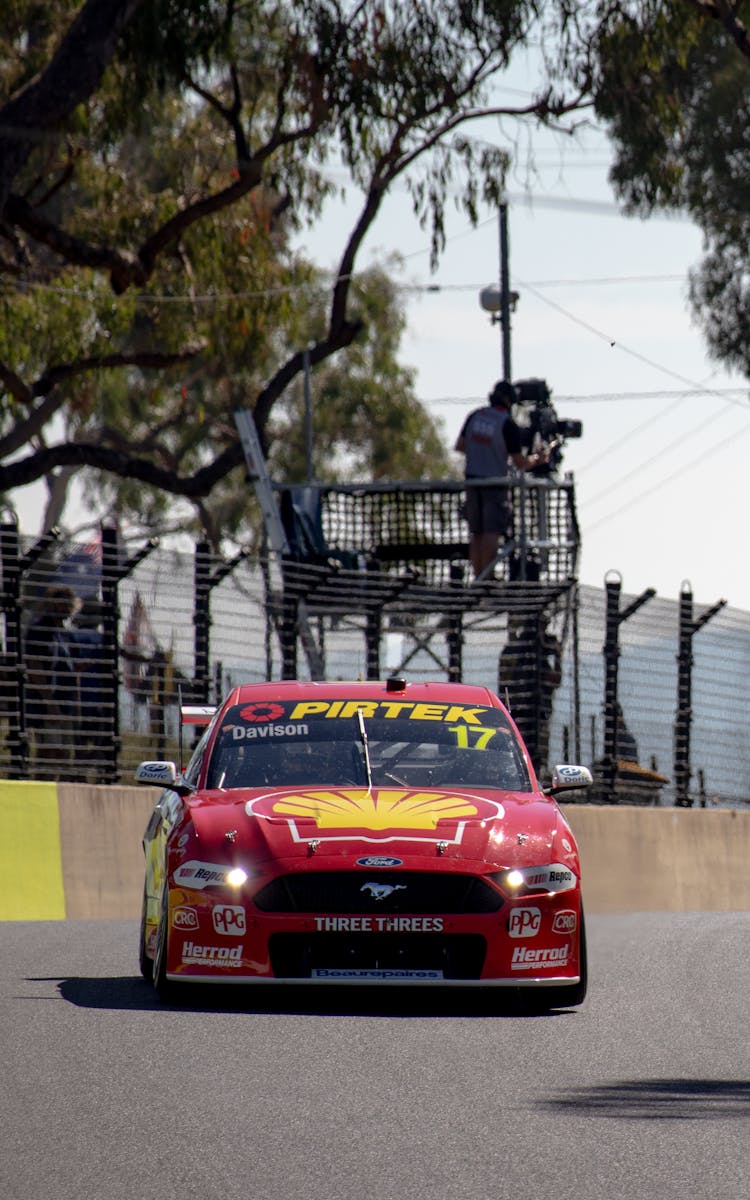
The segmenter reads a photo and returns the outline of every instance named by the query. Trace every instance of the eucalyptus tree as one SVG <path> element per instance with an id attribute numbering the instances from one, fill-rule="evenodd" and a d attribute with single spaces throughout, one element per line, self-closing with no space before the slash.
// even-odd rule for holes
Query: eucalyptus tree
<path id="1" fill-rule="evenodd" d="M 706 338 L 708 349 L 713 358 L 750 376 L 750 152 L 750 37 L 743 19 L 750 10 L 733 0 L 640 0 L 636 3 L 611 5 L 592 42 L 592 83 L 597 110 L 612 137 L 616 154 L 611 179 L 627 210 L 646 215 L 658 209 L 687 212 L 704 234 L 704 258 L 691 272 L 690 297 L 693 313 Z"/>
<path id="2" fill-rule="evenodd" d="M 242 453 L 231 418 L 235 405 L 251 407 L 265 449 L 307 360 L 316 376 L 326 363 L 326 385 L 364 466 L 388 474 L 396 465 L 373 441 L 365 454 L 356 421 L 364 408 L 346 401 L 347 388 L 364 388 L 356 363 L 374 312 L 356 272 L 362 245 L 396 180 L 410 189 L 415 222 L 428 229 L 435 263 L 444 243 L 446 205 L 452 195 L 474 221 L 481 205 L 500 201 L 511 148 L 499 125 L 491 141 L 471 138 L 491 117 L 542 122 L 568 129 L 590 102 L 575 24 L 565 0 L 485 0 L 481 3 L 343 0 L 12 0 L 0 34 L 0 382 L 4 398 L 0 427 L 0 492 L 43 478 L 54 481 L 80 468 L 125 481 L 117 495 L 158 515 L 173 498 L 187 499 L 210 526 L 212 498 L 243 479 Z M 327 168 L 340 165 L 359 201 L 350 228 L 342 230 L 339 259 L 324 288 L 320 273 L 292 251 L 292 235 L 315 221 L 334 186 Z M 524 102 L 503 103 L 496 90 L 514 55 L 539 42 L 546 48 L 544 85 Z M 402 394 L 412 426 L 421 419 L 406 388 Z"/>

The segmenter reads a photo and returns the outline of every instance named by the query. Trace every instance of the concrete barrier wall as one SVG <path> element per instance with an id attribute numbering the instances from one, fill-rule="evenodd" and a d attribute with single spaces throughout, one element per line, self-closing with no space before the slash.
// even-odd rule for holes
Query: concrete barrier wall
<path id="1" fill-rule="evenodd" d="M 750 811 L 714 809 L 639 808 L 566 805 L 563 810 L 579 844 L 585 906 L 590 913 L 605 913 L 646 911 L 713 911 L 750 909 Z"/>
<path id="2" fill-rule="evenodd" d="M 0 781 L 0 920 L 38 920 L 88 918 L 137 918 L 140 914 L 144 867 L 141 839 L 160 790 L 152 788 Z M 568 805 L 563 808 L 581 850 L 585 907 L 589 913 L 652 911 L 705 911 L 750 909 L 750 811 L 663 809 Z"/>
<path id="3" fill-rule="evenodd" d="M 0 781 L 0 919 L 44 920 L 94 917 L 127 918 L 140 916 L 144 871 L 142 837 L 160 790 L 142 787 L 106 787 L 90 785 Z"/>

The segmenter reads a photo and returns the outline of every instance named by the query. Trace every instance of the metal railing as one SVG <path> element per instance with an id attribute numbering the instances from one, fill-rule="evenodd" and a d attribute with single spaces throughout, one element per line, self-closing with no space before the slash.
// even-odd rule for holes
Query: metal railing
<path id="1" fill-rule="evenodd" d="M 407 560 L 393 560 L 382 570 L 330 561 L 280 561 L 278 557 L 245 553 L 223 560 L 201 542 L 190 551 L 147 545 L 122 548 L 111 530 L 85 547 L 52 534 L 38 540 L 23 538 L 10 520 L 0 524 L 0 770 L 5 777 L 75 779 L 108 783 L 127 778 L 141 758 L 177 756 L 177 698 L 215 702 L 234 684 L 286 677 L 356 678 L 401 673 L 412 679 L 452 679 L 484 684 L 506 696 L 541 774 L 555 761 L 575 760 L 595 768 L 598 798 L 606 802 L 741 804 L 750 799 L 744 715 L 750 647 L 750 615 L 719 605 L 712 608 L 656 597 L 634 607 L 635 598 L 608 590 L 582 587 L 573 580 L 499 578 L 473 584 L 461 559 L 447 560 L 448 571 L 432 576 Z M 64 628 L 75 663 L 75 695 L 57 726 L 30 678 L 29 633 L 50 587 L 73 587 L 80 607 Z M 654 776 L 639 795 L 637 768 Z M 53 688 L 53 656 L 49 656 L 46 694 Z"/>

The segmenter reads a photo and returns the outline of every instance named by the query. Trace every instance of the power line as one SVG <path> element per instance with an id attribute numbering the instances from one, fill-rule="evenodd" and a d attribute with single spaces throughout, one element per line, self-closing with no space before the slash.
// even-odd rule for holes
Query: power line
<path id="1" fill-rule="evenodd" d="M 654 463 L 660 460 L 664 456 L 665 451 L 661 449 L 651 457 L 641 462 L 625 475 L 614 481 L 609 481 L 606 487 L 586 501 L 587 505 L 591 505 L 610 495 L 630 481 L 634 477 L 642 474 Z M 668 453 L 672 452 L 709 426 L 714 425 L 717 419 L 717 414 L 711 413 L 707 418 L 677 439 L 670 442 Z M 641 429 L 631 432 L 621 439 L 612 448 L 619 448 L 638 432 L 642 432 L 643 425 Z M 725 405 L 723 412 L 718 416 L 725 415 L 730 409 L 731 405 Z M 603 453 L 599 452 L 597 456 L 597 463 L 602 459 Z"/>
<path id="2" fill-rule="evenodd" d="M 733 395 L 748 396 L 748 386 L 743 386 L 708 389 L 699 385 L 690 389 L 646 390 L 625 392 L 581 394 L 577 393 L 554 395 L 555 403 L 571 404 L 578 403 L 612 403 L 620 401 L 633 401 L 645 399 L 670 399 L 678 396 L 680 400 L 710 396 Z M 423 399 L 422 403 L 426 405 L 441 404 L 466 406 L 470 404 L 481 403 L 483 398 L 475 396 L 467 397 L 452 396 Z"/>
<path id="3" fill-rule="evenodd" d="M 655 283 L 683 283 L 685 279 L 684 274 L 666 274 L 660 275 L 621 276 L 566 278 L 533 281 L 523 286 L 542 288 L 589 286 L 601 286 L 635 284 L 639 285 Z M 447 284 L 434 283 L 398 285 L 401 291 L 436 293 L 479 291 L 486 284 L 474 282 L 475 283 Z"/>
<path id="4" fill-rule="evenodd" d="M 171 304 L 200 305 L 215 304 L 271 298 L 275 296 L 323 290 L 339 277 L 332 272 L 321 272 L 320 280 L 274 286 L 250 291 L 176 295 L 145 293 L 122 297 L 126 301 L 147 305 Z M 684 282 L 684 275 L 652 275 L 624 276 L 567 278 L 533 281 L 522 286 L 537 288 L 639 285 L 663 283 Z M 454 284 L 424 283 L 395 284 L 395 290 L 404 293 L 435 294 L 465 292 L 479 292 L 485 284 L 480 282 Z M 33 291 L 78 298 L 86 298 L 91 295 L 87 289 L 67 288 L 35 281 L 17 281 L 14 285 L 18 291 Z M 116 297 L 107 295 L 108 302 Z"/>
<path id="5" fill-rule="evenodd" d="M 698 390 L 700 385 L 679 373 L 672 370 L 632 349 L 612 336 L 578 317 L 562 306 L 544 296 L 530 284 L 519 283 L 519 286 L 525 287 L 540 301 L 558 312 L 569 320 L 585 329 L 595 337 L 608 343 L 611 349 L 617 349 L 621 352 L 685 385 L 692 390 Z M 706 388 L 705 394 L 714 395 L 713 389 Z"/>
<path id="6" fill-rule="evenodd" d="M 698 457 L 643 491 L 629 501 L 619 505 L 617 509 L 603 516 L 591 524 L 586 523 L 585 530 L 585 537 L 592 532 L 621 514 L 626 510 L 640 503 L 678 478 L 706 462 L 710 458 L 730 444 L 745 436 L 750 430 L 750 422 L 740 432 L 734 432 L 707 450 L 703 451 Z"/>

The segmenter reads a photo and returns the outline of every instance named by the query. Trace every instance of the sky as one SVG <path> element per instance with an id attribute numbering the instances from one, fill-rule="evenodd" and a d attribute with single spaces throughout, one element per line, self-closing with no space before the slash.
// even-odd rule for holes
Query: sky
<path id="1" fill-rule="evenodd" d="M 608 572 L 619 573 L 624 594 L 638 594 L 649 586 L 667 600 L 689 586 L 699 607 L 725 598 L 731 606 L 750 611 L 750 578 L 742 534 L 750 449 L 750 404 L 747 382 L 709 360 L 701 333 L 691 321 L 687 299 L 688 272 L 701 258 L 701 234 L 686 218 L 657 216 L 644 220 L 622 216 L 607 178 L 611 153 L 604 133 L 592 128 L 574 140 L 528 129 L 507 182 L 510 285 L 520 296 L 511 324 L 512 378 L 544 378 L 559 416 L 583 421 L 583 437 L 566 445 L 563 470 L 573 473 L 582 538 L 581 582 L 601 587 Z M 479 293 L 486 285 L 499 286 L 499 213 L 487 209 L 476 228 L 449 204 L 446 248 L 436 273 L 430 274 L 428 235 L 418 227 L 403 186 L 389 197 L 357 263 L 361 269 L 400 253 L 404 262 L 395 277 L 402 283 L 407 322 L 400 359 L 416 370 L 416 393 L 452 445 L 467 413 L 481 403 L 503 371 L 500 329 L 480 307 Z M 330 204 L 322 219 L 300 241 L 320 267 L 334 269 L 358 206 L 351 192 L 347 200 Z M 15 493 L 22 531 L 36 532 L 39 520 L 40 488 Z"/>
<path id="2" fill-rule="evenodd" d="M 579 580 L 601 588 L 609 572 L 619 574 L 626 595 L 652 587 L 665 599 L 676 599 L 684 588 L 692 591 L 697 611 L 723 597 L 731 606 L 750 611 L 750 577 L 741 532 L 750 447 L 750 400 L 747 381 L 708 359 L 705 343 L 688 310 L 688 272 L 699 263 L 702 252 L 701 232 L 685 217 L 628 218 L 621 213 L 607 178 L 611 154 L 604 133 L 593 130 L 572 146 L 546 136 L 537 139 L 533 156 L 521 159 L 507 181 L 510 285 L 520 296 L 511 324 L 511 373 L 514 380 L 534 377 L 546 380 L 559 416 L 583 421 L 583 437 L 566 443 L 562 472 L 573 472 L 582 537 Z M 446 248 L 437 271 L 430 274 L 428 238 L 411 215 L 408 197 L 402 189 L 391 197 L 364 247 L 360 269 L 400 252 L 407 321 L 401 360 L 416 369 L 418 398 L 441 424 L 451 447 L 468 411 L 487 400 L 488 391 L 503 372 L 501 330 L 479 306 L 482 287 L 499 285 L 499 216 L 487 210 L 476 229 L 457 211 L 448 217 Z M 320 265 L 334 268 L 344 219 L 353 213 L 353 197 L 306 237 L 305 248 Z"/>

